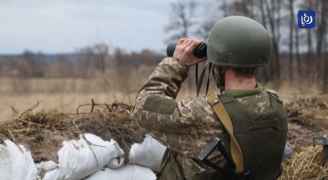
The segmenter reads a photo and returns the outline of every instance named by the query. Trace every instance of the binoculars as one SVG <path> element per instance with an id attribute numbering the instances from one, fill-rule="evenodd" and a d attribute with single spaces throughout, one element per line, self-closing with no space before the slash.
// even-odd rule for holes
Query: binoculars
<path id="1" fill-rule="evenodd" d="M 193 55 L 198 58 L 206 58 L 207 56 L 207 44 L 205 42 L 201 42 L 193 51 Z M 167 48 L 167 51 L 166 52 L 168 57 L 172 57 L 174 53 L 176 48 L 176 44 L 169 44 Z"/>

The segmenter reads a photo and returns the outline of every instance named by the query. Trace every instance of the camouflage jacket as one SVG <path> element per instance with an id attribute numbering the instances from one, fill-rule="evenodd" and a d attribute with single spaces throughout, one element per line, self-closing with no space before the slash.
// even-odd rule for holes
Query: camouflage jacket
<path id="1" fill-rule="evenodd" d="M 165 143 L 172 150 L 179 153 L 174 153 L 168 163 L 173 163 L 175 167 L 178 167 L 180 173 L 166 173 L 162 179 L 191 179 L 196 174 L 205 171 L 201 167 L 190 158 L 185 157 L 196 157 L 204 146 L 214 137 L 220 137 L 225 135 L 224 128 L 218 120 L 211 107 L 208 103 L 206 97 L 196 97 L 187 99 L 177 102 L 176 99 L 182 84 L 187 77 L 189 68 L 178 63 L 176 59 L 172 58 L 166 58 L 157 66 L 145 84 L 140 91 L 136 99 L 136 104 L 133 116 L 139 123 L 143 127 L 155 137 Z M 250 107 L 254 111 L 260 113 L 270 108 L 270 102 L 268 92 L 256 89 L 261 92 L 253 94 L 253 91 L 248 91 L 236 90 L 223 92 L 234 96 L 240 103 Z M 163 171 L 175 171 L 170 167 Z"/>
<path id="2" fill-rule="evenodd" d="M 171 149 L 182 153 L 188 156 L 193 156 L 197 154 L 194 150 L 198 149 L 207 143 L 211 137 L 222 133 L 222 129 L 205 97 L 197 97 L 185 99 L 177 102 L 176 99 L 182 84 L 187 77 L 189 68 L 180 64 L 173 58 L 166 58 L 157 66 L 145 84 L 140 91 L 136 99 L 136 105 L 134 111 L 134 116 L 138 121 L 141 126 L 146 128 L 152 134 L 170 146 Z M 207 132 L 203 130 L 207 128 Z"/>

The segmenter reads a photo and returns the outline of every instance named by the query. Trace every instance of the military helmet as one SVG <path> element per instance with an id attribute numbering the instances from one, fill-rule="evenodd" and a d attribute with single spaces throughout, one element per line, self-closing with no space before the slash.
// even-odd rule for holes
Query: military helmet
<path id="1" fill-rule="evenodd" d="M 209 62 L 220 66 L 243 67 L 255 67 L 259 66 L 264 65 L 268 62 L 271 55 L 271 49 L 272 45 L 271 36 L 269 32 L 259 23 L 252 19 L 246 17 L 240 16 L 230 16 L 219 20 L 211 30 L 209 35 L 208 42 L 208 47 L 207 51 L 208 57 Z"/>

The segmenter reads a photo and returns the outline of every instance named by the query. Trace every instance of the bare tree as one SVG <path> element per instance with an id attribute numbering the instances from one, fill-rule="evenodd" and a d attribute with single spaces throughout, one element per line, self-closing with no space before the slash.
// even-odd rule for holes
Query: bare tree
<path id="1" fill-rule="evenodd" d="M 320 20 L 317 31 L 317 47 L 316 45 L 317 51 L 316 49 L 318 64 L 319 64 L 318 68 L 320 69 L 321 65 L 323 65 L 322 72 L 322 78 L 323 92 L 326 93 L 328 92 L 328 63 L 326 57 L 321 54 L 326 53 L 327 39 L 327 28 L 328 8 L 328 4 L 327 0 L 320 0 Z"/>
<path id="2" fill-rule="evenodd" d="M 280 52 L 281 28 L 282 22 L 281 24 L 282 14 L 282 0 L 255 0 L 253 4 L 254 4 L 253 10 L 254 12 L 254 18 L 259 19 L 260 21 L 264 26 L 266 28 L 270 31 L 271 31 L 272 37 L 273 49 L 272 60 L 269 65 L 265 67 L 264 74 L 264 75 L 268 77 L 265 79 L 273 80 L 275 81 L 275 85 L 279 85 L 280 78 L 281 74 L 280 69 Z"/>
<path id="3" fill-rule="evenodd" d="M 232 13 L 230 14 L 237 15 L 241 15 L 253 18 L 254 16 L 254 0 L 234 0 L 236 1 L 232 1 L 232 5 L 231 10 L 232 8 Z"/>
<path id="4" fill-rule="evenodd" d="M 223 4 L 219 7 L 223 10 L 223 15 L 224 17 L 229 15 L 230 14 L 229 9 L 230 9 L 229 4 L 227 1 L 228 0 L 223 0 L 222 3 Z M 216 0 L 218 1 L 220 0 Z"/>
<path id="5" fill-rule="evenodd" d="M 22 60 L 25 61 L 23 64 L 25 63 L 26 68 L 24 71 L 22 68 L 22 75 L 25 77 L 44 77 L 45 75 L 45 68 L 47 64 L 47 61 L 45 61 L 45 56 L 42 52 L 36 53 L 27 50 L 23 53 L 23 57 Z"/>
<path id="6" fill-rule="evenodd" d="M 294 34 L 293 32 L 294 38 L 291 38 L 295 40 L 294 42 L 294 46 L 295 50 L 293 54 L 296 59 L 296 77 L 300 77 L 297 79 L 301 79 L 302 78 L 299 78 L 303 76 L 302 69 L 301 55 L 300 48 L 300 30 L 299 28 L 295 28 L 296 24 L 295 11 L 295 6 L 297 9 L 297 0 L 290 0 L 289 5 L 293 5 L 289 7 L 291 13 L 292 10 L 294 12 L 293 17 L 294 18 L 290 18 L 290 29 L 292 25 L 294 28 Z M 292 1 L 294 2 L 291 2 Z"/>
<path id="7" fill-rule="evenodd" d="M 89 69 L 87 70 L 88 74 L 92 73 L 96 73 L 99 72 L 104 76 L 106 72 L 107 63 L 106 63 L 109 56 L 110 46 L 106 44 L 102 43 L 97 44 L 92 46 L 85 47 L 79 50 L 79 54 L 82 56 L 83 64 L 84 68 L 85 68 Z"/>
<path id="8" fill-rule="evenodd" d="M 235 1 L 227 0 L 214 0 L 210 1 L 206 4 L 203 5 L 203 10 L 204 8 L 203 14 L 204 14 L 201 20 L 198 27 L 197 34 L 204 39 L 208 39 L 208 35 L 211 29 L 218 20 L 220 18 L 225 17 L 229 15 L 231 15 L 232 10 L 231 12 L 232 5 L 234 2 Z"/>
<path id="9" fill-rule="evenodd" d="M 95 61 L 96 69 L 102 73 L 102 75 L 105 75 L 106 71 L 106 60 L 108 57 L 110 48 L 109 45 L 101 43 L 102 44 L 97 44 L 92 47 L 94 48 L 92 48 L 95 55 Z"/>
<path id="10" fill-rule="evenodd" d="M 179 0 L 176 2 L 171 3 L 171 15 L 169 24 L 165 27 L 165 31 L 170 34 L 167 40 L 168 43 L 175 41 L 180 38 L 190 36 L 193 32 L 193 28 L 196 24 L 196 14 L 197 3 L 193 0 Z"/>
<path id="11" fill-rule="evenodd" d="M 280 80 L 280 41 L 281 35 L 280 31 L 281 7 L 281 0 L 275 0 L 271 1 L 265 0 L 265 7 L 266 7 L 268 23 L 272 34 L 273 46 L 273 59 L 271 62 L 271 72 L 275 74 L 274 75 L 273 79 L 278 83 Z"/>
<path id="12" fill-rule="evenodd" d="M 300 48 L 300 35 L 299 30 L 297 27 L 295 30 L 295 43 L 296 57 L 297 71 L 297 75 L 301 77 L 303 76 L 302 69 L 301 61 Z"/>
<path id="13" fill-rule="evenodd" d="M 292 81 L 293 81 L 293 68 L 294 50 L 294 33 L 295 29 L 294 18 L 295 20 L 294 11 L 294 0 L 289 0 L 288 6 L 289 8 L 290 17 L 289 26 L 289 61 L 288 68 L 289 80 Z"/>

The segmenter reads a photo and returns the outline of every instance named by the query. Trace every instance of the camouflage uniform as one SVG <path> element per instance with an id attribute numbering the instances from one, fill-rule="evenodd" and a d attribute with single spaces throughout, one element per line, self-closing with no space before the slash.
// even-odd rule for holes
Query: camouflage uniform
<path id="1" fill-rule="evenodd" d="M 195 157 L 201 148 L 213 137 L 222 137 L 227 136 L 222 125 L 218 120 L 211 107 L 208 103 L 206 97 L 197 97 L 178 102 L 175 100 L 183 82 L 187 77 L 189 67 L 179 64 L 175 58 L 166 58 L 158 65 L 150 76 L 148 80 L 139 93 L 136 100 L 136 106 L 134 112 L 134 116 L 140 124 L 161 140 L 168 144 L 170 149 L 177 150 L 186 146 L 186 151 L 194 151 L 188 148 L 188 143 L 195 144 L 197 150 L 188 154 L 183 154 L 172 152 L 168 154 L 165 160 L 159 179 L 175 180 L 186 179 L 197 179 L 195 177 L 205 171 L 202 167 L 191 158 L 185 157 Z M 222 94 L 228 94 L 236 98 L 239 102 L 252 110 L 253 112 L 261 114 L 262 112 L 269 111 L 271 107 L 270 92 L 258 88 L 250 91 L 242 90 L 227 91 Z M 211 179 L 203 177 L 199 179 Z M 195 149 L 191 144 L 190 148 Z M 219 178 L 215 174 L 215 178 Z"/>

